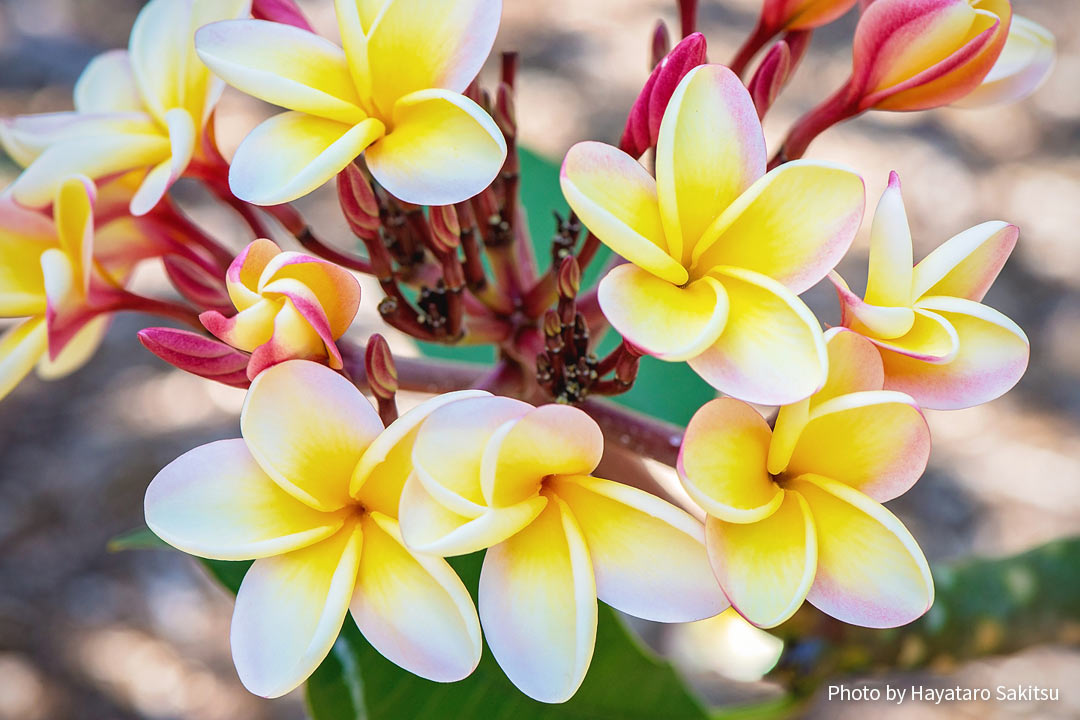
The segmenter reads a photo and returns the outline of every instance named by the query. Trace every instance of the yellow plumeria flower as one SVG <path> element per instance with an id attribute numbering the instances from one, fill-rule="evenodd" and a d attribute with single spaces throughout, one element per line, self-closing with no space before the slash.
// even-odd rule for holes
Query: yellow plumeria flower
<path id="1" fill-rule="evenodd" d="M 925 408 L 956 409 L 977 405 L 998 397 L 1013 387 L 1026 371 L 1030 351 L 1028 339 L 1020 327 L 998 311 L 980 303 L 1014 248 L 1019 235 L 1018 227 L 1001 221 L 984 222 L 946 241 L 913 267 L 912 241 L 898 177 L 894 171 L 878 205 L 872 226 L 869 270 L 865 300 L 853 294 L 838 273 L 830 275 L 840 297 L 843 313 L 843 325 L 867 337 L 879 348 L 885 368 L 885 387 L 910 394 Z"/>
<path id="2" fill-rule="evenodd" d="M 699 410 L 688 425 L 677 466 L 686 491 L 707 511 L 706 532 L 708 551 L 716 576 L 733 606 L 754 625 L 771 628 L 789 618 L 807 598 L 817 608 L 845 622 L 871 627 L 890 627 L 908 623 L 923 614 L 932 604 L 934 592 L 930 570 L 915 540 L 899 520 L 880 504 L 905 492 L 924 471 L 929 456 L 930 436 L 926 423 L 913 399 L 899 392 L 882 390 L 883 372 L 880 359 L 871 344 L 850 331 L 835 328 L 827 333 L 830 368 L 828 383 L 810 399 L 780 409 L 774 432 L 754 408 L 730 397 L 711 401 Z"/>
<path id="3" fill-rule="evenodd" d="M 0 143 L 16 162 L 27 167 L 11 188 L 17 202 L 34 207 L 46 207 L 63 179 L 78 174 L 97 180 L 136 169 L 148 172 L 130 202 L 131 214 L 142 215 L 152 210 L 197 154 L 202 133 L 224 86 L 211 75 L 192 50 L 195 30 L 206 23 L 249 14 L 251 0 L 152 0 L 141 10 L 132 28 L 128 49 L 109 51 L 93 59 L 80 76 L 74 91 L 75 112 L 20 116 L 0 123 Z"/>
<path id="4" fill-rule="evenodd" d="M 745 87 L 731 71 L 720 65 L 702 65 L 690 71 L 675 90 L 662 120 L 656 152 L 656 180 L 631 157 L 611 146 L 587 141 L 571 148 L 562 166 L 561 187 L 572 209 L 600 240 L 631 262 L 610 271 L 599 284 L 599 305 L 615 329 L 641 350 L 667 361 L 687 361 L 699 375 L 719 390 L 748 401 L 777 405 L 805 398 L 822 385 L 827 371 L 821 327 L 797 295 L 821 280 L 846 252 L 861 222 L 864 204 L 863 182 L 858 175 L 834 165 L 802 161 L 787 163 L 766 174 L 766 147 L 756 111 Z"/>
<path id="5" fill-rule="evenodd" d="M 107 307 L 138 260 L 154 253 L 157 247 L 127 218 L 114 219 L 95 230 L 94 214 L 95 186 L 86 178 L 70 178 L 57 187 L 52 203 L 53 219 L 18 205 L 9 195 L 0 199 L 0 318 L 16 318 L 20 320 L 0 337 L 0 398 L 5 396 L 36 367 L 38 375 L 46 380 L 61 377 L 79 368 L 93 355 L 103 339 L 108 326 L 108 317 L 100 314 Z"/>
<path id="6" fill-rule="evenodd" d="M 302 683 L 322 662 L 338 635 L 348 611 L 367 640 L 389 660 L 422 677 L 448 683 L 469 676 L 480 659 L 482 644 L 476 611 L 466 588 L 444 559 L 412 553 L 402 543 L 397 521 L 399 494 L 411 469 L 410 452 L 419 425 L 434 409 L 477 394 L 473 390 L 438 396 L 412 410 L 384 429 L 374 408 L 349 381 L 323 365 L 296 359 L 261 372 L 250 387 L 241 416 L 241 439 L 218 441 L 191 450 L 164 468 L 148 486 L 145 501 L 146 524 L 164 541 L 195 556 L 227 560 L 255 560 L 239 588 L 231 626 L 232 655 L 241 680 L 251 692 L 268 697 L 282 696 Z"/>
<path id="7" fill-rule="evenodd" d="M 226 285 L 230 297 L 239 312 L 228 319 L 218 311 L 206 311 L 200 315 L 201 322 L 215 336 L 234 347 L 253 354 L 246 370 L 251 380 L 267 367 L 291 359 L 325 359 L 333 369 L 343 368 L 341 355 L 335 341 L 345 333 L 354 319 L 360 300 L 360 285 L 352 274 L 334 263 L 298 252 L 284 252 L 270 239 L 258 239 L 247 246 L 233 261 L 226 274 Z"/>
<path id="8" fill-rule="evenodd" d="M 374 178 L 395 197 L 417 204 L 444 205 L 465 200 L 487 187 L 499 172 L 506 154 L 506 143 L 490 115 L 462 93 L 477 74 L 491 50 L 501 15 L 501 0 L 335 0 L 335 7 L 344 49 L 319 36 L 293 26 L 257 20 L 216 23 L 200 31 L 195 41 L 201 58 L 226 82 L 249 94 L 288 109 L 257 126 L 238 148 L 230 172 L 230 187 L 238 197 L 254 204 L 271 205 L 297 199 L 326 183 L 362 153 Z"/>
<path id="9" fill-rule="evenodd" d="M 485 397 L 453 403 L 434 411 L 420 428 L 413 450 L 414 474 L 407 480 L 402 498 L 400 518 L 404 539 L 414 550 L 447 556 L 487 549 L 479 585 L 479 613 L 489 647 L 510 680 L 530 697 L 545 702 L 563 702 L 573 695 L 584 678 L 592 657 L 597 623 L 597 598 L 628 614 L 665 623 L 709 618 L 728 607 L 708 567 L 702 525 L 687 513 L 642 490 L 591 476 L 603 453 L 603 438 L 597 424 L 581 410 L 563 405 L 533 406 L 505 397 Z"/>

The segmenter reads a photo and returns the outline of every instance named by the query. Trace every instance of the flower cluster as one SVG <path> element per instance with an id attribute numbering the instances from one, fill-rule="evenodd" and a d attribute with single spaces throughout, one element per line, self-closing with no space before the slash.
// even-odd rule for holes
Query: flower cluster
<path id="1" fill-rule="evenodd" d="M 1018 325 L 981 302 L 1018 241 L 1018 228 L 996 220 L 964 230 L 916 264 L 899 179 L 894 172 L 872 218 L 866 293 L 860 298 L 835 271 L 864 222 L 865 182 L 854 169 L 801 158 L 811 140 L 830 126 L 868 110 L 911 110 L 1015 100 L 1034 90 L 1053 64 L 1053 38 L 1013 12 L 1009 0 L 877 0 L 862 3 L 849 82 L 796 123 L 771 160 L 760 121 L 791 79 L 814 30 L 847 12 L 855 0 L 765 0 L 757 27 L 729 66 L 707 62 L 705 40 L 684 11 L 684 39 L 670 50 L 665 27 L 653 34 L 654 69 L 630 111 L 619 147 L 589 140 L 569 149 L 559 179 L 572 214 L 559 218 L 548 271 L 539 271 L 524 221 L 515 107 L 517 55 L 505 53 L 494 91 L 476 81 L 499 30 L 501 0 L 335 0 L 341 46 L 316 34 L 292 0 L 150 0 L 134 22 L 129 47 L 93 59 L 75 86 L 75 111 L 0 120 L 0 144 L 24 169 L 0 202 L 0 317 L 17 320 L 0 338 L 0 398 L 35 367 L 44 378 L 65 374 L 91 357 L 115 311 L 140 311 L 188 324 L 144 329 L 138 337 L 156 355 L 184 371 L 247 390 L 238 438 L 203 445 L 174 460 L 151 481 L 145 496 L 146 523 L 163 541 L 200 558 L 254 561 L 237 594 L 230 639 L 237 672 L 251 692 L 274 698 L 302 684 L 324 660 L 348 617 L 378 652 L 415 675 L 442 682 L 460 681 L 478 667 L 484 640 L 511 682 L 536 701 L 563 702 L 573 696 L 589 670 L 601 602 L 651 622 L 684 622 L 712 617 L 730 606 L 761 628 L 783 623 L 807 601 L 843 622 L 890 628 L 919 618 L 934 601 L 931 571 L 913 536 L 883 504 L 909 490 L 928 464 L 931 437 L 921 409 L 967 408 L 997 398 L 1018 383 L 1028 365 L 1029 343 Z M 641 420 L 595 398 L 629 390 L 643 356 L 687 364 L 724 397 L 703 399 L 676 452 L 669 434 L 650 444 Z M 486 374 L 410 360 L 397 365 L 380 334 L 359 345 L 348 334 L 361 303 L 357 273 L 371 275 L 384 294 L 377 309 L 385 323 L 421 341 L 495 345 L 500 359 Z M 606 442 L 673 464 L 700 516 L 639 488 L 602 465 Z M 285 109 L 251 130 L 230 162 L 217 150 L 213 110 L 226 85 Z M 206 233 L 169 194 L 181 176 L 199 182 L 252 230 L 233 247 Z M 290 203 L 335 179 L 344 221 L 366 253 L 324 243 Z M 128 289 L 129 278 L 142 261 L 159 262 L 181 300 L 147 298 Z M 827 277 L 836 287 L 842 308 L 838 326 L 827 330 L 799 296 Z M 476 604 L 446 558 L 484 551 Z M 593 291 L 582 288 L 582 274 L 603 243 L 618 256 Z M 398 387 L 434 395 L 398 417 Z M 623 342 L 606 357 L 595 356 L 596 340 L 609 325 Z M 746 83 L 739 77 L 761 50 L 761 60 Z M 778 407 L 771 422 L 752 404 Z"/>

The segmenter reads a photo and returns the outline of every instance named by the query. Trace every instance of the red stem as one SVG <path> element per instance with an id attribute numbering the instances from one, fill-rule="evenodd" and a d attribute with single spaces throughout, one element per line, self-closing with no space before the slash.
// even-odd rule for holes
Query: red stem
<path id="1" fill-rule="evenodd" d="M 729 68 L 736 74 L 741 77 L 752 59 L 770 39 L 776 35 L 777 29 L 766 25 L 763 19 L 759 19 L 758 24 L 739 49 L 733 59 L 729 64 Z"/>
<path id="2" fill-rule="evenodd" d="M 820 134 L 834 125 L 858 114 L 858 97 L 852 91 L 850 81 L 816 107 L 805 114 L 795 123 L 784 142 L 767 167 L 771 169 L 785 162 L 803 157 L 811 142 Z"/>

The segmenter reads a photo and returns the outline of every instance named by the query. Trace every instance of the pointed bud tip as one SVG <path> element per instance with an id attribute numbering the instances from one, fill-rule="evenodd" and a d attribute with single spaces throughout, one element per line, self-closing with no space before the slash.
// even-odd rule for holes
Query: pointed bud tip
<path id="1" fill-rule="evenodd" d="M 560 297 L 564 299 L 571 299 L 577 296 L 580 289 L 581 275 L 580 267 L 575 257 L 571 255 L 567 255 L 562 261 L 557 272 L 557 291 Z"/>
<path id="2" fill-rule="evenodd" d="M 383 399 L 392 399 L 398 390 L 398 377 L 395 363 L 388 343 L 381 334 L 373 334 L 369 339 L 365 352 L 365 366 L 369 387 L 376 396 Z"/>

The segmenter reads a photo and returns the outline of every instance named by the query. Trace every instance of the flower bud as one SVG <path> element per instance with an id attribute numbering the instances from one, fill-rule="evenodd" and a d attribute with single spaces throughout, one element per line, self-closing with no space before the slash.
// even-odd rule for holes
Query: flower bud
<path id="1" fill-rule="evenodd" d="M 311 32 L 315 32 L 294 0 L 254 0 L 252 4 L 252 18 L 266 20 L 290 25 Z"/>
<path id="2" fill-rule="evenodd" d="M 163 327 L 144 329 L 138 332 L 139 341 L 151 352 L 163 360 L 184 371 L 231 386 L 246 388 L 249 384 L 246 370 L 250 357 L 224 343 L 193 332 Z"/>
<path id="3" fill-rule="evenodd" d="M 398 389 L 398 377 L 395 363 L 389 345 L 383 336 L 379 334 L 372 334 L 367 344 L 365 354 L 365 366 L 368 384 L 373 394 L 378 398 L 384 400 L 393 399 Z"/>
<path id="4" fill-rule="evenodd" d="M 232 307 L 223 277 L 210 273 L 207 269 L 184 257 L 170 254 L 162 257 L 162 264 L 172 284 L 183 297 L 202 308 L 211 309 L 226 309 Z"/>
<path id="5" fill-rule="evenodd" d="M 663 20 L 658 20 L 652 35 L 650 53 L 650 70 L 659 65 L 668 54 L 671 48 L 669 31 Z"/>
<path id="6" fill-rule="evenodd" d="M 580 288 L 581 276 L 580 267 L 575 257 L 571 255 L 564 258 L 561 263 L 557 272 L 556 285 L 559 296 L 563 299 L 572 299 L 576 297 Z"/>
<path id="7" fill-rule="evenodd" d="M 706 40 L 701 33 L 692 33 L 675 46 L 672 50 L 654 69 L 630 111 L 619 148 L 635 157 L 639 157 L 656 144 L 663 115 L 674 91 L 684 76 L 692 69 L 706 62 Z"/>
<path id="8" fill-rule="evenodd" d="M 381 222 L 378 202 L 373 190 L 360 169 L 354 164 L 350 163 L 338 176 L 338 189 L 339 201 L 344 215 L 353 233 L 363 239 L 373 239 L 377 237 Z"/>
<path id="9" fill-rule="evenodd" d="M 787 43 L 782 40 L 774 45 L 763 58 L 748 85 L 748 90 L 756 108 L 760 120 L 766 113 L 773 103 L 790 76 L 791 64 L 791 51 Z"/>
<path id="10" fill-rule="evenodd" d="M 506 138 L 511 139 L 516 137 L 517 129 L 515 109 L 513 97 L 513 89 L 505 82 L 501 82 L 497 89 L 494 116 L 495 122 Z"/>
<path id="11" fill-rule="evenodd" d="M 761 23 L 775 32 L 786 30 L 807 30 L 819 27 L 838 19 L 854 6 L 856 0 L 765 0 L 761 15 Z"/>
<path id="12" fill-rule="evenodd" d="M 857 100 L 857 111 L 872 109 L 911 111 L 938 107 L 960 99 L 978 87 L 1001 54 L 1007 38 L 1011 19 L 1011 8 L 1008 0 L 993 2 L 986 0 L 877 0 L 867 7 L 856 28 L 854 40 L 853 69 L 850 91 Z"/>

